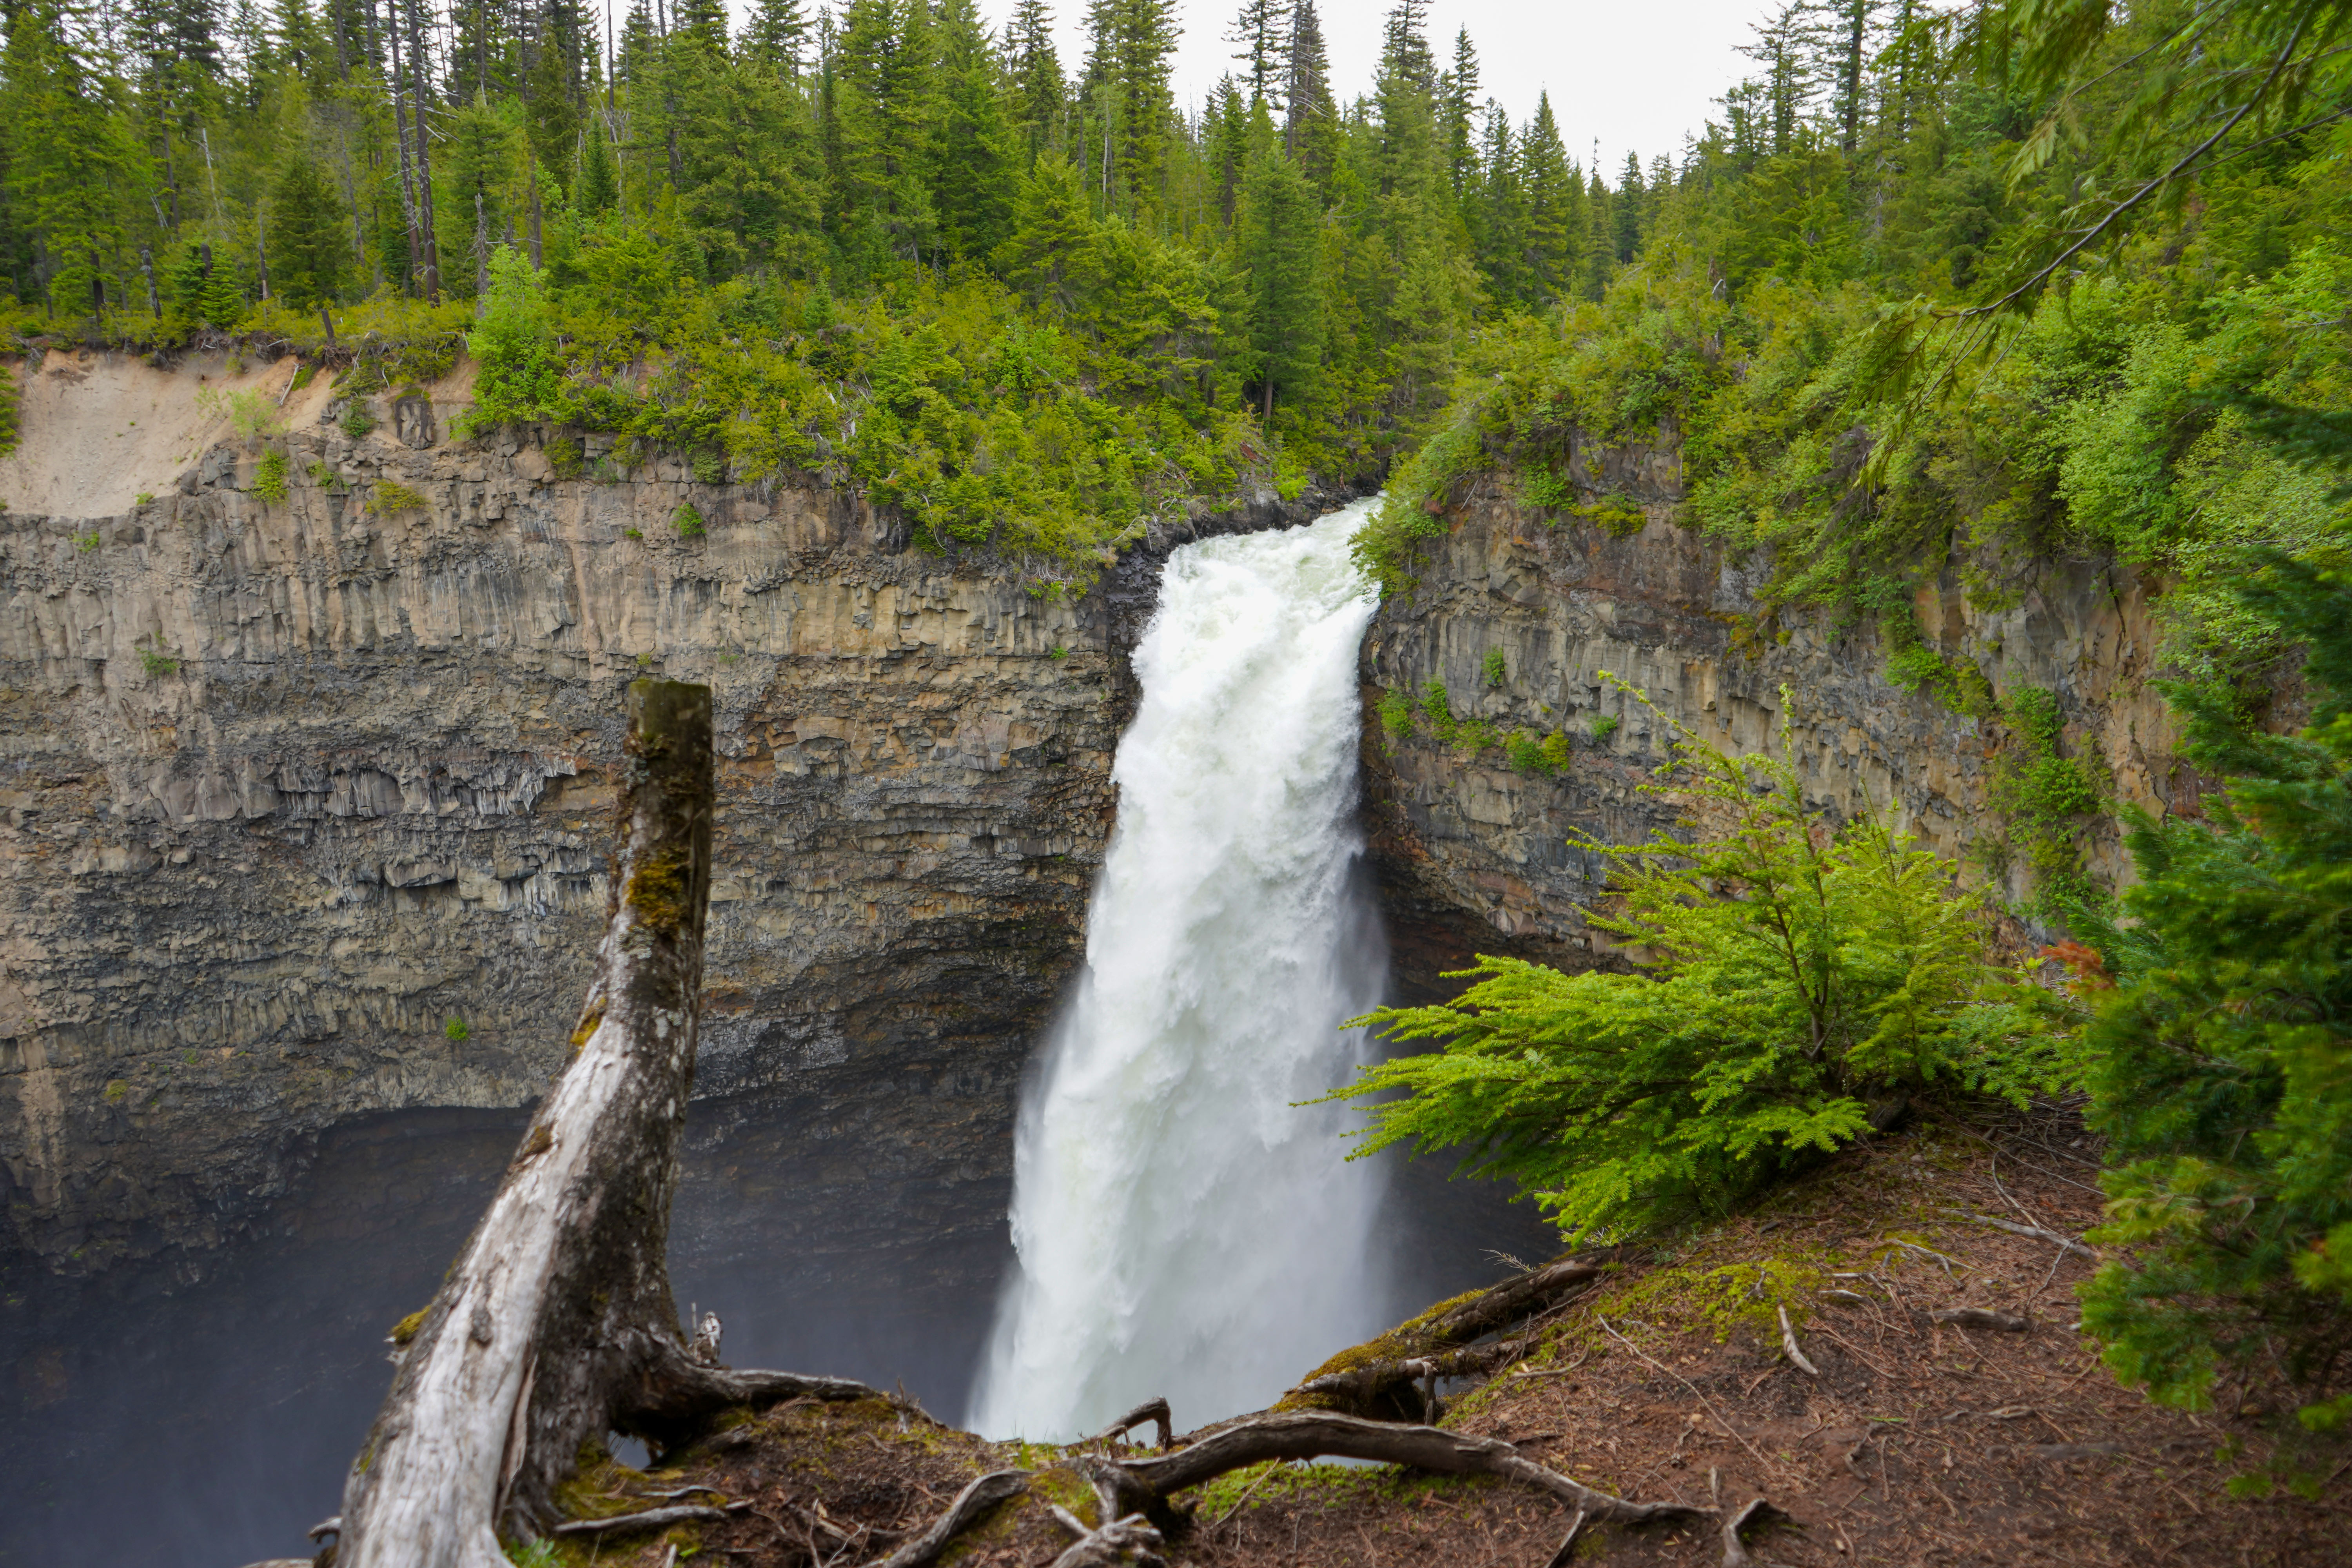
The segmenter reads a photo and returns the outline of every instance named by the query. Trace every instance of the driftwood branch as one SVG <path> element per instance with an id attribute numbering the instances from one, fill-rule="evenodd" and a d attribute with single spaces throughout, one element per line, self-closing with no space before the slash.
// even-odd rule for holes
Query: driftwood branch
<path id="1" fill-rule="evenodd" d="M 726 1371 L 697 1362 L 680 1331 L 666 1267 L 668 1218 L 698 1036 L 714 799 L 709 689 L 643 679 L 631 685 L 607 921 L 569 1062 L 541 1106 L 489 1205 L 403 1352 L 393 1386 L 346 1482 L 338 1558 L 342 1568 L 507 1568 L 499 1535 L 534 1536 L 555 1523 L 554 1488 L 573 1468 L 581 1444 L 621 1426 L 667 1444 L 725 1407 L 789 1397 L 859 1398 L 874 1392 L 845 1380 Z"/>
<path id="2" fill-rule="evenodd" d="M 1168 1456 L 1120 1461 L 1116 1466 L 1161 1498 L 1266 1459 L 1310 1459 L 1327 1456 L 1406 1465 L 1444 1473 L 1493 1475 L 1527 1484 L 1599 1521 L 1632 1524 L 1668 1519 L 1705 1517 L 1711 1511 L 1672 1502 L 1635 1503 L 1591 1489 L 1522 1456 L 1510 1443 L 1422 1426 L 1403 1426 L 1322 1412 L 1291 1412 L 1253 1417 L 1224 1427 Z"/>
<path id="3" fill-rule="evenodd" d="M 626 1514 L 566 1521 L 554 1525 L 549 1533 L 558 1537 L 583 1536 L 661 1529 L 680 1523 L 724 1521 L 729 1516 L 726 1510 L 705 1505 L 674 1505 Z"/>
<path id="4" fill-rule="evenodd" d="M 882 1562 L 876 1568 L 922 1568 L 935 1561 L 961 1532 L 971 1527 L 996 1506 L 1026 1490 L 1030 1481 L 1028 1471 L 1003 1470 L 981 1476 L 965 1487 L 936 1521 Z"/>
<path id="5" fill-rule="evenodd" d="M 1778 1309 L 1783 1350 L 1792 1363 L 1808 1374 L 1816 1378 L 1821 1375 L 1818 1369 L 1802 1352 L 1784 1304 Z"/>

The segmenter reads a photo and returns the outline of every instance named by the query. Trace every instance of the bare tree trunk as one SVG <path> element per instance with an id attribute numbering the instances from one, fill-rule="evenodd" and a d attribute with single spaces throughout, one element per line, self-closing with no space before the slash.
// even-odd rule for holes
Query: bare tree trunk
<path id="1" fill-rule="evenodd" d="M 535 1536 L 553 1521 L 552 1489 L 573 1467 L 581 1444 L 622 1426 L 667 1443 L 724 1406 L 796 1393 L 855 1398 L 873 1392 L 846 1381 L 724 1371 L 697 1363 L 682 1341 L 666 1269 L 667 1229 L 697 1039 L 713 806 L 710 693 L 708 687 L 641 679 L 629 689 L 625 775 L 617 824 L 623 837 L 597 967 L 573 1040 L 575 1054 L 539 1111 L 493 1200 L 407 1348 L 390 1394 L 347 1481 L 338 1563 L 349 1568 L 504 1568 L 498 1533 Z"/>

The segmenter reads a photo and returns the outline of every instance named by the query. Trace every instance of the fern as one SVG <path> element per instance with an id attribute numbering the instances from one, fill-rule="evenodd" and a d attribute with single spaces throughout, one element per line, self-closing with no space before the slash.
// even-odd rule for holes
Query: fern
<path id="1" fill-rule="evenodd" d="M 1397 1144 L 1470 1150 L 1475 1169 L 1517 1179 L 1570 1233 L 1649 1229 L 1697 1213 L 1717 1213 L 1810 1151 L 1830 1152 L 1867 1129 L 1869 1098 L 1950 1085 L 2023 1096 L 2072 1081 L 2074 1067 L 1989 961 L 1979 900 L 1955 889 L 1952 866 L 1873 817 L 1833 833 L 1804 802 L 1797 769 L 1779 756 L 1727 757 L 1678 726 L 1671 783 L 1643 788 L 1673 797 L 1708 829 L 1693 844 L 1663 837 L 1624 848 L 1585 838 L 1579 846 L 1612 863 L 1620 912 L 1589 919 L 1643 956 L 1645 973 L 1566 973 L 1516 959 L 1480 957 L 1473 987 L 1450 1004 L 1380 1010 L 1361 1019 L 1393 1042 L 1437 1041 L 1442 1048 L 1370 1068 L 1330 1098 L 1371 1101 L 1358 1157 Z"/>

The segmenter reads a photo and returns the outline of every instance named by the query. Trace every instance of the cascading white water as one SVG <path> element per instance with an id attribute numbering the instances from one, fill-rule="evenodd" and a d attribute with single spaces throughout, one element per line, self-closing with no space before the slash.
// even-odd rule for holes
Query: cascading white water
<path id="1" fill-rule="evenodd" d="M 1001 1304 L 970 1421 L 982 1434 L 1064 1440 L 1097 1428 L 1146 1398 L 1166 1394 L 1185 1426 L 1265 1405 L 1333 1350 L 1378 1331 L 1386 1283 L 1371 1277 L 1369 1235 L 1382 1192 L 1374 1162 L 1343 1163 L 1345 1112 L 1296 1105 L 1351 1078 L 1364 1044 L 1339 1025 L 1378 1003 L 1386 963 L 1376 915 L 1361 880 L 1355 816 L 1359 645 L 1375 606 L 1347 551 L 1367 501 L 1297 530 L 1211 540 L 1177 550 L 1164 567 L 1160 609 L 1134 654 L 1142 701 L 1115 758 L 1119 818 L 1090 908 L 1087 966 L 1024 1098 L 1017 1133 L 1013 1228 L 1019 1266 Z"/>

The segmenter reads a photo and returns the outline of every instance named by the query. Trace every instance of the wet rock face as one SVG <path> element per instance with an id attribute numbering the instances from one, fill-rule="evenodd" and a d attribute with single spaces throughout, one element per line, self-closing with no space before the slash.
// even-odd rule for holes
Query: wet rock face
<path id="1" fill-rule="evenodd" d="M 1843 814 L 1897 806 L 1905 827 L 1944 854 L 1967 857 L 1976 837 L 2005 830 L 1989 793 L 1994 757 L 2015 742 L 2000 721 L 1969 717 L 1886 679 L 1887 649 L 1874 629 L 1838 631 L 1818 616 L 1786 615 L 1759 627 L 1753 588 L 1761 576 L 1671 521 L 1680 472 L 1670 447 L 1609 454 L 1614 490 L 1642 502 L 1648 521 L 1624 538 L 1570 516 L 1552 521 L 1486 475 L 1448 496 L 1451 533 L 1425 546 L 1417 591 L 1385 603 L 1364 645 L 1366 816 L 1394 929 L 1428 932 L 1433 962 L 1464 944 L 1446 919 L 1470 918 L 1482 947 L 1579 967 L 1593 963 L 1597 946 L 1582 918 L 1606 868 L 1568 843 L 1572 831 L 1622 844 L 1672 826 L 1673 810 L 1638 790 L 1664 755 L 1668 728 L 1601 679 L 1604 669 L 1633 684 L 1669 720 L 1737 752 L 1778 747 L 1785 721 L 1809 796 Z M 2028 685 L 2053 690 L 2066 721 L 2063 747 L 2118 798 L 2158 812 L 2196 810 L 2197 781 L 2174 759 L 2162 699 L 2148 686 L 2157 639 L 2144 587 L 2124 569 L 2049 563 L 1998 614 L 1971 607 L 1948 570 L 1916 606 L 1925 640 L 1948 660 L 1973 662 L 2004 700 Z M 1436 741 L 1425 721 L 1391 741 L 1375 714 L 1384 691 L 1421 698 L 1432 679 L 1444 683 L 1454 714 L 1538 737 L 1564 730 L 1572 746 L 1559 777 L 1511 769 L 1499 747 L 1470 755 Z M 2087 868 L 2112 883 L 2126 864 L 2111 831 L 2088 842 Z M 2020 864 L 2004 889 L 2012 898 L 2027 891 Z M 1500 650 L 1504 679 L 1493 684 L 1488 656 Z"/>
<path id="2" fill-rule="evenodd" d="M 1084 599 L 1034 595 L 1004 567 L 910 551 L 904 523 L 837 491 L 699 484 L 676 461 L 640 466 L 620 483 L 559 478 L 542 445 L 509 437 L 447 443 L 457 402 L 405 399 L 354 441 L 332 405 L 286 442 L 288 494 L 265 500 L 258 448 L 218 447 L 125 518 L 0 517 L 0 1182 L 15 1244 L 67 1270 L 221 1241 L 299 1184 L 322 1131 L 407 1107 L 511 1108 L 536 1099 L 562 1062 L 606 907 L 608 826 L 625 682 L 652 673 L 714 687 L 720 791 L 703 1031 L 690 1141 L 743 1194 L 833 1214 L 822 1246 L 845 1257 L 919 1239 L 942 1260 L 1001 1255 L 1019 1072 L 1083 948 L 1086 903 L 1112 821 L 1111 755 L 1133 696 L 1124 654 L 1149 617 L 1165 553 L 1192 536 L 1302 521 L 1345 498 L 1252 496 L 1234 513 L 1164 520 Z"/>
<path id="3" fill-rule="evenodd" d="M 322 1128 L 401 1106 L 510 1107 L 535 1098 L 561 1063 L 606 904 L 607 821 L 625 681 L 648 673 L 711 683 L 718 698 L 721 795 L 700 1090 L 730 1102 L 782 1099 L 834 1155 L 824 1179 L 874 1183 L 880 1224 L 898 1191 L 975 1187 L 961 1224 L 1002 1224 L 1015 1083 L 1027 1046 L 1081 950 L 1086 898 L 1111 818 L 1112 668 L 1100 606 L 1033 597 L 1008 576 L 906 551 L 891 523 L 832 493 L 694 485 L 673 466 L 617 484 L 553 481 L 539 451 L 470 445 L 413 451 L 384 434 L 355 443 L 326 426 L 290 438 L 294 489 L 278 504 L 255 494 L 256 453 L 221 452 L 127 520 L 0 519 L 0 1171 L 16 1240 L 61 1268 L 218 1239 L 287 1188 Z M 382 480 L 407 486 L 428 504 L 393 510 Z M 705 531 L 682 538 L 674 520 L 690 500 Z"/>

